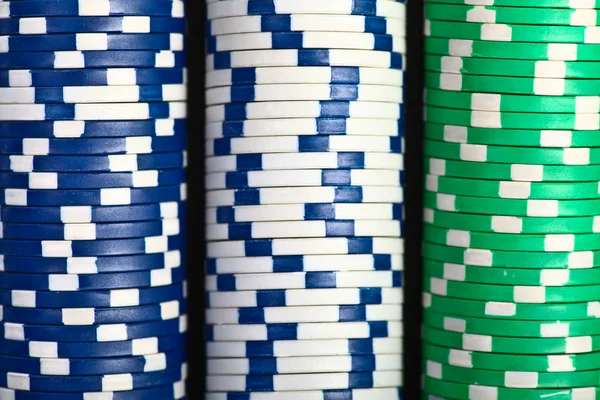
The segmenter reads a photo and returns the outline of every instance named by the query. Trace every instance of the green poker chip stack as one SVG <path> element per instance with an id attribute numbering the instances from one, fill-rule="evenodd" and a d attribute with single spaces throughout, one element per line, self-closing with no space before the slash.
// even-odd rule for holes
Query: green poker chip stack
<path id="1" fill-rule="evenodd" d="M 424 263 L 423 378 L 424 399 L 433 400 L 588 400 L 600 398 L 600 0 L 427 0 L 425 7 L 425 63 L 424 164 L 425 177 L 423 248 Z"/>

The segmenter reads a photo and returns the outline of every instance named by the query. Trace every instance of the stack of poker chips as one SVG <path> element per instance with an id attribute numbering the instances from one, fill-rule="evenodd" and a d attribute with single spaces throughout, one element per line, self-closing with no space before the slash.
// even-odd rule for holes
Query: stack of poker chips
<path id="1" fill-rule="evenodd" d="M 426 179 L 424 243 L 424 390 L 431 399 L 509 400 L 522 399 L 598 399 L 600 371 L 600 238 L 598 220 L 600 213 L 600 96 L 600 39 L 598 1 L 548 0 L 428 0 L 425 13 L 426 91 L 425 156 Z"/>
<path id="2" fill-rule="evenodd" d="M 0 396 L 1 400 L 184 399 L 186 372 L 186 281 L 183 261 L 185 180 L 185 56 L 183 52 L 184 4 L 177 0 L 26 0 L 0 3 Z"/>
<path id="3" fill-rule="evenodd" d="M 405 4 L 388 0 L 216 0 L 207 3 L 206 148 L 206 229 L 208 258 L 206 263 L 207 385 L 207 400 L 342 399 L 397 400 L 401 399 L 402 339 L 403 90 Z"/>

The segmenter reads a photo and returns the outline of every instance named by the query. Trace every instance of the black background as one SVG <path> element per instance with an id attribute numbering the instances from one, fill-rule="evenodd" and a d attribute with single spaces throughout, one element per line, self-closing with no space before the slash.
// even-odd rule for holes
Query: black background
<path id="1" fill-rule="evenodd" d="M 423 172 L 422 147 L 423 40 L 423 4 L 421 0 L 407 0 L 407 64 L 404 91 L 406 120 L 405 139 L 406 143 L 405 162 L 405 211 L 406 215 L 405 230 L 405 256 L 404 277 L 405 281 L 404 330 L 404 400 L 416 400 L 420 398 L 421 374 L 421 352 L 420 348 L 421 318 L 422 263 L 421 258 Z M 187 253 L 189 314 L 188 359 L 189 364 L 188 399 L 203 399 L 205 368 L 203 313 L 205 307 L 203 263 L 204 255 L 204 183 L 203 174 L 204 146 L 203 133 L 204 103 L 205 5 L 203 0 L 187 0 L 188 38 L 187 42 L 189 91 L 188 112 L 189 127 L 188 140 L 188 240 Z"/>

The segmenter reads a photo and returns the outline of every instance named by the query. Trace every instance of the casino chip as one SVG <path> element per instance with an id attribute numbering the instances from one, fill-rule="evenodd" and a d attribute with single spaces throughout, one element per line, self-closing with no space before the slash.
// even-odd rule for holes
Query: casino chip
<path id="1" fill-rule="evenodd" d="M 423 246 L 424 263 L 422 388 L 426 399 L 498 400 L 563 398 L 568 399 L 598 398 L 600 287 L 600 242 L 598 238 L 600 159 L 598 133 L 600 125 L 599 2 L 592 0 L 427 0 L 425 7 L 425 75 L 424 152 L 425 178 Z"/>
<path id="2" fill-rule="evenodd" d="M 207 342 L 207 400 L 243 399 L 247 400 L 316 399 L 398 400 L 402 398 L 404 182 L 404 75 L 405 61 L 406 7 L 403 1 L 379 0 L 207 0 L 205 179 L 207 260 L 205 266 Z M 161 118 L 180 118 L 172 113 Z"/>
<path id="3" fill-rule="evenodd" d="M 15 0 L 0 2 L 0 221 L 0 366 L 0 398 L 18 400 L 83 400 L 92 398 L 147 399 L 185 399 L 189 355 L 187 349 L 187 273 L 184 248 L 186 237 L 186 103 L 185 4 L 179 0 Z M 360 303 L 354 307 L 388 307 L 387 303 Z M 386 300 L 400 296 L 396 292 L 384 292 Z M 379 321 L 372 310 L 369 318 L 356 321 Z M 397 360 L 384 358 L 378 363 L 393 363 Z"/>

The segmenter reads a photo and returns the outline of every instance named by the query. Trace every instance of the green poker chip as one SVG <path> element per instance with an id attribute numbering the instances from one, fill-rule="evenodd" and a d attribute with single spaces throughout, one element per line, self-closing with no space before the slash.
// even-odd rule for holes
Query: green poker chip
<path id="1" fill-rule="evenodd" d="M 570 388 L 596 386 L 600 380 L 600 370 L 590 371 L 548 372 L 499 371 L 469 368 L 449 365 L 429 360 L 424 360 L 423 365 L 423 370 L 426 375 L 432 378 L 452 382 L 471 384 L 475 382 L 479 385 L 489 386 L 523 388 L 531 389 L 540 388 Z M 523 346 L 528 342 L 525 338 Z"/>
<path id="2" fill-rule="evenodd" d="M 593 79 L 583 80 L 579 79 L 514 77 L 478 75 L 467 75 L 452 73 L 425 72 L 425 86 L 428 88 L 468 92 L 524 95 L 575 96 L 595 96 L 600 90 L 600 79 Z"/>
<path id="3" fill-rule="evenodd" d="M 582 269 L 538 269 L 523 269 L 494 267 L 494 268 L 447 263 L 425 259 L 423 263 L 424 275 L 427 279 L 432 278 L 437 278 L 462 282 L 495 285 L 535 286 L 554 287 L 590 285 L 600 285 L 600 268 Z"/>
<path id="4" fill-rule="evenodd" d="M 550 399 L 575 400 L 587 398 L 594 399 L 600 394 L 600 388 L 596 387 L 582 388 L 559 388 L 537 389 L 513 388 L 498 387 L 475 384 L 466 384 L 437 379 L 427 376 L 423 380 L 423 389 L 430 394 L 437 396 L 442 396 L 447 399 L 464 400 L 478 399 L 481 400 L 487 399 L 502 400 L 545 400 Z"/>
<path id="5" fill-rule="evenodd" d="M 600 174 L 600 165 L 569 166 L 543 165 L 505 164 L 486 162 L 477 162 L 446 160 L 439 158 L 433 158 L 425 157 L 425 173 L 446 176 L 480 179 L 509 180 L 535 182 L 544 182 L 597 181 Z"/>
<path id="6" fill-rule="evenodd" d="M 543 234 L 547 233 L 551 234 L 594 233 L 598 231 L 597 216 L 556 218 L 552 217 L 521 217 L 501 215 L 482 215 L 452 212 L 437 210 L 430 208 L 424 208 L 424 218 L 427 223 L 440 227 L 451 229 L 459 229 L 482 232 L 514 233 L 535 234 Z"/>
<path id="7" fill-rule="evenodd" d="M 424 197 L 424 201 L 425 207 L 448 211 L 478 214 L 539 217 L 594 216 L 600 214 L 600 199 L 576 200 L 530 200 L 487 198 L 484 203 L 480 197 L 450 195 L 439 193 L 425 192 Z"/>
<path id="8" fill-rule="evenodd" d="M 546 8 L 511 7 L 479 6 L 448 4 L 436 4 L 427 2 L 425 6 L 425 17 L 429 19 L 449 21 L 466 22 L 520 24 L 544 25 L 587 26 L 593 26 L 600 25 L 600 21 L 595 10 L 558 9 Z"/>
<path id="9" fill-rule="evenodd" d="M 428 19 L 425 23 L 425 36 L 452 39 L 459 39 L 489 41 L 530 42 L 543 43 L 595 43 L 599 35 L 597 27 L 569 26 L 527 25 L 447 21 Z"/>
<path id="10" fill-rule="evenodd" d="M 563 130 L 559 131 L 531 130 L 520 130 L 496 128 L 483 128 L 438 124 L 427 122 L 424 127 L 424 136 L 429 139 L 455 143 L 480 144 L 504 146 L 558 148 L 579 147 L 600 147 L 600 137 L 597 130 L 581 131 L 575 131 Z M 561 97 L 555 97 L 559 103 Z M 444 92 L 448 93 L 462 93 L 460 92 Z"/>
<path id="11" fill-rule="evenodd" d="M 426 342 L 439 346 L 470 351 L 478 351 L 492 353 L 523 354 L 529 354 L 533 355 L 542 354 L 574 354 L 595 352 L 600 350 L 600 336 L 587 336 L 575 338 L 523 338 L 482 335 L 464 334 L 440 330 L 425 326 L 423 330 L 423 337 Z"/>
<path id="12" fill-rule="evenodd" d="M 549 148 L 545 149 L 502 146 L 477 145 L 453 143 L 434 141 L 426 139 L 424 143 L 424 155 L 432 157 L 437 157 L 450 160 L 518 164 L 568 165 L 581 165 L 600 164 L 600 148 L 568 148 L 564 149 L 556 148 Z"/>
<path id="13" fill-rule="evenodd" d="M 434 123 L 487 128 L 530 129 L 559 130 L 587 130 L 600 129 L 600 119 L 597 114 L 582 114 L 524 113 L 498 112 L 494 111 L 462 110 L 428 106 L 425 115 L 425 121 Z"/>
<path id="14" fill-rule="evenodd" d="M 566 252 L 596 250 L 600 250 L 600 233 L 584 234 L 544 234 L 540 235 L 530 234 L 494 233 L 476 232 L 460 229 L 460 225 L 453 229 L 448 229 L 426 224 L 424 230 L 423 238 L 428 242 L 464 248 L 474 248 L 496 250 L 552 252 Z"/>
<path id="15" fill-rule="evenodd" d="M 541 61 L 506 59 L 474 58 L 463 56 L 455 56 L 426 54 L 424 65 L 426 71 L 442 72 L 456 74 L 501 77 L 558 78 L 570 78 L 600 79 L 600 66 L 598 62 L 582 61 Z"/>
<path id="16" fill-rule="evenodd" d="M 505 181 L 477 179 L 456 178 L 434 175 L 427 175 L 425 181 L 425 189 L 432 192 L 467 196 L 501 198 L 510 199 L 552 199 L 556 200 L 579 199 L 595 199 L 600 198 L 599 182 L 551 183 Z"/>
<path id="17" fill-rule="evenodd" d="M 434 4 L 438 3 L 445 4 L 480 6 L 517 7 L 558 8 L 587 9 L 600 8 L 600 0 L 427 0 L 428 3 Z"/>
<path id="18" fill-rule="evenodd" d="M 520 286 L 493 284 L 486 284 L 455 281 L 432 277 L 424 279 L 424 290 L 436 295 L 459 299 L 483 301 L 528 304 L 559 304 L 593 302 L 600 300 L 600 284 L 594 285 L 590 283 L 585 286 L 551 286 L 547 287 L 539 286 Z"/>
<path id="19" fill-rule="evenodd" d="M 600 306 L 595 302 L 595 304 L 585 303 L 545 304 L 538 304 L 461 299 L 436 295 L 428 292 L 424 292 L 424 307 L 438 313 L 483 318 L 491 318 L 515 320 L 530 320 L 545 321 L 553 319 L 558 320 L 569 320 L 596 319 L 600 313 Z"/>
<path id="20" fill-rule="evenodd" d="M 478 93 L 470 93 L 457 91 L 433 89 L 425 89 L 425 102 L 429 106 L 475 111 L 504 112 L 521 113 L 525 110 L 529 113 L 540 113 L 546 115 L 551 113 L 564 114 L 598 114 L 600 110 L 600 99 L 596 97 L 542 96 Z"/>
<path id="21" fill-rule="evenodd" d="M 561 372 L 593 370 L 598 370 L 597 366 L 600 361 L 600 352 L 593 353 L 570 355 L 526 355 L 502 354 L 467 351 L 446 348 L 428 343 L 423 343 L 423 358 L 450 365 L 480 369 L 504 371 L 545 372 Z"/>
<path id="22" fill-rule="evenodd" d="M 519 252 L 499 250 L 473 249 L 468 247 L 468 249 L 423 242 L 423 253 L 426 258 L 442 262 L 488 267 L 496 267 L 538 269 L 561 269 L 584 268 L 592 268 L 600 266 L 600 251 L 572 253 L 564 252 Z"/>
<path id="23" fill-rule="evenodd" d="M 455 312 L 438 312 L 425 308 L 423 316 L 423 323 L 427 326 L 452 332 L 511 337 L 544 338 L 573 337 L 592 335 L 600 335 L 600 319 L 572 320 L 560 320 L 554 319 L 545 321 L 496 319 L 485 317 L 481 318 L 465 316 L 457 316 Z"/>
<path id="24" fill-rule="evenodd" d="M 595 44 L 537 43 L 485 41 L 425 37 L 425 53 L 450 56 L 499 59 L 536 60 L 569 61 L 600 61 L 600 44 Z"/>

